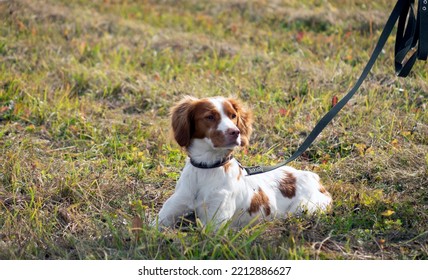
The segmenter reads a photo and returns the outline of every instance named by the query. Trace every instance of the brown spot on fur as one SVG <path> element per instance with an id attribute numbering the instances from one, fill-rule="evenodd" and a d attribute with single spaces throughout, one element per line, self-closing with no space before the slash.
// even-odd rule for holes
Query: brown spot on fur
<path id="1" fill-rule="evenodd" d="M 324 186 L 320 184 L 319 187 L 319 191 L 323 194 L 329 197 L 331 197 L 330 193 L 328 192 Z"/>
<path id="2" fill-rule="evenodd" d="M 253 198 L 252 198 L 250 206 L 248 210 L 249 214 L 251 215 L 255 213 L 258 213 L 263 207 L 265 215 L 268 216 L 271 214 L 271 210 L 268 197 L 260 187 L 258 191 L 258 192 L 254 194 Z"/>
<path id="3" fill-rule="evenodd" d="M 239 167 L 239 173 L 237 178 L 238 182 L 241 178 L 242 176 L 242 167 Z"/>
<path id="4" fill-rule="evenodd" d="M 226 163 L 225 163 L 223 167 L 225 172 L 225 173 L 229 173 L 228 172 L 231 166 L 231 162 L 230 161 Z"/>
<path id="5" fill-rule="evenodd" d="M 296 179 L 292 173 L 288 172 L 284 172 L 284 177 L 280 180 L 279 185 L 279 189 L 281 193 L 284 197 L 291 198 L 295 196 L 296 194 Z"/>
<path id="6" fill-rule="evenodd" d="M 192 138 L 197 138 L 201 139 L 207 137 L 213 140 L 213 138 L 219 138 L 222 142 L 223 134 L 219 131 L 217 131 L 217 127 L 221 119 L 220 114 L 212 103 L 209 99 L 201 99 L 196 102 L 191 119 L 192 123 L 191 125 L 193 128 L 192 134 Z"/>

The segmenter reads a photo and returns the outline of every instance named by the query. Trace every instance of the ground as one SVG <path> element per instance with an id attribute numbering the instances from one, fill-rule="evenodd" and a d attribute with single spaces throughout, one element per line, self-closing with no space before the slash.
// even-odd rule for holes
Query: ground
<path id="1" fill-rule="evenodd" d="M 184 95 L 205 96 L 233 96 L 239 98 L 255 112 L 255 126 L 250 148 L 238 151 L 236 157 L 245 165 L 274 164 L 289 156 L 305 138 L 317 121 L 355 82 L 368 59 L 393 5 L 391 1 L 348 0 L 275 1 L 255 0 L 214 1 L 50 0 L 2 0 L 0 4 L 0 183 L 0 259 L 428 259 L 428 166 L 427 64 L 419 60 L 408 78 L 396 78 L 393 67 L 394 36 L 390 38 L 371 73 L 357 94 L 317 139 L 307 152 L 289 165 L 317 172 L 334 199 L 331 213 L 309 217 L 291 217 L 286 220 L 235 230 L 225 227 L 216 232 L 209 227 L 195 226 L 189 229 L 160 232 L 149 226 L 162 204 L 172 193 L 185 159 L 183 151 L 171 140 L 168 115 L 170 107 Z"/>

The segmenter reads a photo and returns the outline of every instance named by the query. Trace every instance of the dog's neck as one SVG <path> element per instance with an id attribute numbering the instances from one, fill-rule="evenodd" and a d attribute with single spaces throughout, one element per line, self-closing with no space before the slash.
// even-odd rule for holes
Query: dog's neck
<path id="1" fill-rule="evenodd" d="M 213 148 L 212 144 L 206 139 L 193 139 L 191 145 L 187 149 L 187 153 L 192 162 L 192 165 L 197 166 L 212 166 L 216 167 L 218 165 L 220 166 L 226 163 L 232 156 L 233 148 L 228 149 L 222 148 L 221 149 L 217 148 Z"/>

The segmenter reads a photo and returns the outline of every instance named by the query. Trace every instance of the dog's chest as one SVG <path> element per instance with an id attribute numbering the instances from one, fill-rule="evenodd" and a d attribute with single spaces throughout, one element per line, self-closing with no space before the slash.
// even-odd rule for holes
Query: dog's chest
<path id="1" fill-rule="evenodd" d="M 228 200 L 226 201 L 235 200 L 242 200 L 248 196 L 249 189 L 244 178 L 243 170 L 240 170 L 238 165 L 225 168 L 221 167 L 213 169 L 200 169 L 190 166 L 186 166 L 180 178 L 180 187 L 185 187 L 192 195 L 193 199 L 193 203 L 195 207 L 202 203 L 208 203 L 211 201 Z"/>

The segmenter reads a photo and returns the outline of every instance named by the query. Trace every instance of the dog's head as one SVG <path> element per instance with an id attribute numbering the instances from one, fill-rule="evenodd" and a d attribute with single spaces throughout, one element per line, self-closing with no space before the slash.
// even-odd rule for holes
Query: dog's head
<path id="1" fill-rule="evenodd" d="M 188 148 L 192 143 L 193 139 L 201 139 L 210 144 L 213 149 L 226 149 L 230 150 L 237 146 L 245 146 L 249 144 L 249 139 L 252 129 L 252 115 L 250 111 L 246 110 L 238 100 L 231 98 L 216 97 L 212 98 L 197 99 L 192 97 L 186 97 L 171 109 L 171 120 L 174 137 L 178 144 L 182 147 Z"/>

